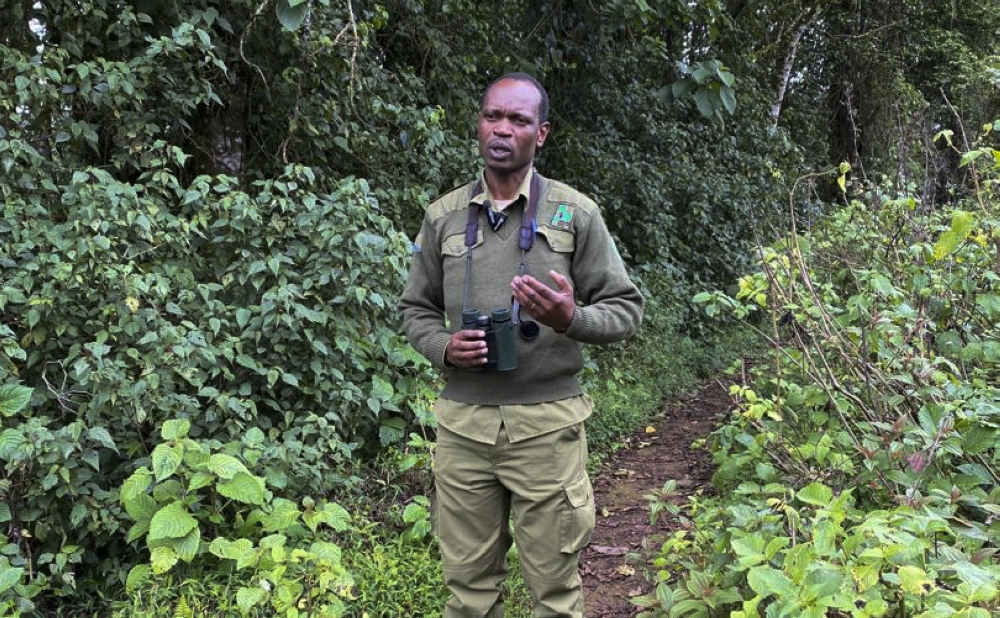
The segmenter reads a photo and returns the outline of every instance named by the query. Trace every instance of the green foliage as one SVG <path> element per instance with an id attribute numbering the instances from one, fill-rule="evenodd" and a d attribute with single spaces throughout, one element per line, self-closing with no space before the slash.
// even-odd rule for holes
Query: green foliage
<path id="1" fill-rule="evenodd" d="M 352 528 L 351 518 L 342 506 L 332 502 L 318 503 L 308 496 L 301 499 L 302 508 L 292 501 L 274 496 L 265 478 L 254 474 L 244 461 L 256 459 L 264 436 L 260 429 L 251 429 L 241 442 L 220 446 L 190 439 L 191 423 L 186 420 L 165 421 L 160 434 L 163 440 L 154 448 L 151 460 L 152 469 L 140 467 L 121 485 L 120 501 L 134 522 L 126 537 L 130 543 L 144 538 L 150 562 L 135 564 L 128 573 L 125 588 L 139 597 L 152 578 L 161 576 L 177 568 L 193 573 L 220 571 L 239 583 L 235 590 L 236 604 L 242 615 L 261 612 L 281 616 L 343 616 L 345 599 L 352 599 L 353 578 L 341 563 L 342 548 L 328 539 L 320 526 L 340 534 Z"/>
<path id="2" fill-rule="evenodd" d="M 732 616 L 825 615 L 879 616 L 904 613 L 920 616 L 991 615 L 1000 609 L 1000 572 L 995 553 L 1000 505 L 996 382 L 1000 360 L 995 333 L 1000 275 L 996 273 L 997 229 L 995 194 L 979 192 L 961 209 L 949 212 L 921 207 L 915 196 L 876 200 L 873 193 L 854 201 L 803 236 L 792 236 L 760 251 L 760 272 L 744 277 L 734 297 L 719 292 L 699 294 L 697 300 L 718 311 L 733 312 L 754 326 L 762 316 L 771 340 L 774 358 L 755 367 L 755 383 L 731 387 L 737 410 L 710 442 L 718 468 L 712 480 L 721 497 L 686 505 L 690 525 L 667 540 L 652 562 L 659 584 L 656 596 L 636 600 L 654 615 L 684 616 L 726 611 Z"/>
<path id="3" fill-rule="evenodd" d="M 407 542 L 401 538 L 393 539 L 382 535 L 369 533 L 368 537 L 355 540 L 359 551 L 353 552 L 348 566 L 359 583 L 354 599 L 349 603 L 346 615 L 355 617 L 368 616 L 372 618 L 392 618 L 398 616 L 428 616 L 438 614 L 449 596 L 444 586 L 439 554 L 433 544 Z"/>
<path id="4" fill-rule="evenodd" d="M 736 101 L 733 87 L 735 79 L 732 73 L 717 60 L 698 62 L 693 68 L 683 63 L 679 63 L 678 70 L 682 77 L 669 86 L 660 90 L 659 96 L 667 102 L 678 100 L 682 101 L 688 96 L 693 100 L 699 113 L 705 118 L 722 117 L 724 112 L 732 116 L 736 109 Z"/>
<path id="5" fill-rule="evenodd" d="M 787 179 L 848 159 L 858 174 L 902 167 L 923 208 L 969 192 L 936 193 L 950 179 L 968 176 L 989 190 L 991 147 L 965 148 L 958 114 L 995 104 L 984 58 L 992 49 L 998 14 L 983 2 L 829 5 L 625 0 L 597 3 L 390 0 L 382 4 L 276 1 L 0 2 L 0 395 L 0 524 L 11 531 L 0 562 L 0 613 L 103 613 L 138 559 L 164 572 L 118 610 L 124 615 L 239 613 L 257 591 L 238 593 L 251 566 L 223 576 L 186 542 L 207 515 L 176 495 L 212 495 L 233 518 L 307 495 L 332 498 L 372 491 L 409 494 L 402 509 L 376 505 L 415 548 L 428 540 L 426 506 L 402 488 L 427 469 L 431 437 L 413 427 L 434 425 L 428 409 L 438 378 L 402 339 L 394 313 L 412 235 L 429 200 L 474 175 L 478 164 L 471 131 L 484 82 L 509 70 L 529 70 L 550 87 L 554 128 L 538 163 L 541 172 L 594 194 L 648 298 L 647 324 L 639 340 L 594 352 L 585 378 L 601 412 L 588 427 L 598 449 L 632 428 L 690 376 L 710 371 L 725 355 L 709 341 L 717 328 L 693 313 L 687 299 L 700 289 L 723 289 L 745 270 L 756 238 L 782 230 L 792 214 L 813 216 L 836 182 L 812 184 L 810 198 L 786 207 Z M 157 498 L 145 548 L 120 542 L 133 524 L 116 491 L 142 469 L 157 488 L 186 473 L 195 486 Z M 994 345 L 969 322 L 950 321 L 924 343 L 937 354 L 931 374 L 993 358 Z M 775 76 L 787 57 L 788 36 L 808 24 L 779 127 L 770 123 Z M 941 305 L 937 287 L 928 301 L 936 318 L 993 315 L 990 294 Z M 213 455 L 235 456 L 248 472 L 219 467 L 195 478 L 186 439 Z M 964 257 L 963 229 L 946 219 L 931 223 L 955 231 L 932 248 L 943 265 Z M 839 279 L 889 296 L 908 291 L 889 276 L 869 272 Z M 946 143 L 922 140 L 903 118 L 948 131 Z M 980 207 L 966 204 L 975 232 L 990 227 Z M 768 280 L 758 277 L 750 287 L 771 302 Z M 835 135 L 827 135 L 829 109 L 834 111 Z M 772 401 L 772 391 L 758 388 L 760 402 Z M 358 461 L 385 462 L 376 473 Z M 951 290 L 945 277 L 927 283 Z M 787 411 L 774 405 L 761 418 Z"/>

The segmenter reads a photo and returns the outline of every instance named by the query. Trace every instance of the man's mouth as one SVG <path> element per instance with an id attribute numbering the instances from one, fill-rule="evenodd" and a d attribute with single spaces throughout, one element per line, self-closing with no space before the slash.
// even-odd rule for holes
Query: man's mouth
<path id="1" fill-rule="evenodd" d="M 508 157 L 513 151 L 508 145 L 500 142 L 492 142 L 487 147 L 487 152 L 490 157 L 496 159 L 500 159 Z"/>

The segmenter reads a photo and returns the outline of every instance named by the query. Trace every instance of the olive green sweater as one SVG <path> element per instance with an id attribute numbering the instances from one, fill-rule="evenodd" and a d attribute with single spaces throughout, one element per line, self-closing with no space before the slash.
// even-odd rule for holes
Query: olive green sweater
<path id="1" fill-rule="evenodd" d="M 445 369 L 447 382 L 441 397 L 477 405 L 517 405 L 561 400 L 583 393 L 576 376 L 583 365 L 581 343 L 613 343 L 634 334 L 641 322 L 643 298 L 630 279 L 595 202 L 563 183 L 542 178 L 535 239 L 531 250 L 525 254 L 526 273 L 554 287 L 548 273 L 551 269 L 567 277 L 573 286 L 577 304 L 569 329 L 561 334 L 543 325 L 537 338 L 527 342 L 515 333 L 519 368 L 509 371 L 460 369 L 445 366 L 445 350 L 453 332 L 461 328 L 468 248 L 464 245 L 469 203 L 483 204 L 488 194 L 470 195 L 473 183 L 450 192 L 429 206 L 414 247 L 407 283 L 399 305 L 404 329 L 411 344 L 432 363 Z M 518 245 L 519 230 L 527 201 L 532 171 L 523 180 L 518 200 L 505 209 L 509 219 L 495 233 L 488 224 L 485 209 L 479 209 L 479 231 L 474 246 L 467 305 L 487 315 L 493 308 L 511 308 L 511 281 L 518 273 L 522 253 Z M 532 319 L 528 311 L 521 309 L 522 320 Z"/>

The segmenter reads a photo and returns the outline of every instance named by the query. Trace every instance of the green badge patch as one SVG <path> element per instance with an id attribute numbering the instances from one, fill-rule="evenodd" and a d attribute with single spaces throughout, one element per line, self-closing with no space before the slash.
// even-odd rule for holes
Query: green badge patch
<path id="1" fill-rule="evenodd" d="M 559 204 L 559 205 L 551 221 L 551 226 L 562 227 L 568 227 L 573 217 L 573 210 L 565 204 Z"/>

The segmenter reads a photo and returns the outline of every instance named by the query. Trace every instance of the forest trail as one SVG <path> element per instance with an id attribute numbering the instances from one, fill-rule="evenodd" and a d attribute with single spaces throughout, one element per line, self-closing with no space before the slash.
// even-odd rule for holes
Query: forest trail
<path id="1" fill-rule="evenodd" d="M 713 470 L 710 455 L 705 448 L 691 449 L 692 442 L 708 435 L 733 406 L 726 390 L 718 381 L 710 381 L 695 392 L 665 406 L 663 411 L 650 422 L 651 432 L 644 427 L 625 440 L 622 447 L 600 469 L 593 481 L 597 511 L 597 525 L 589 545 L 582 553 L 580 562 L 586 598 L 586 617 L 591 618 L 622 618 L 634 616 L 640 609 L 631 604 L 630 598 L 650 591 L 653 586 L 643 575 L 642 566 L 627 559 L 627 554 L 641 550 L 645 541 L 654 548 L 677 524 L 666 512 L 661 513 L 655 525 L 650 525 L 650 510 L 645 496 L 671 479 L 677 480 L 678 503 L 701 488 L 707 488 Z"/>

